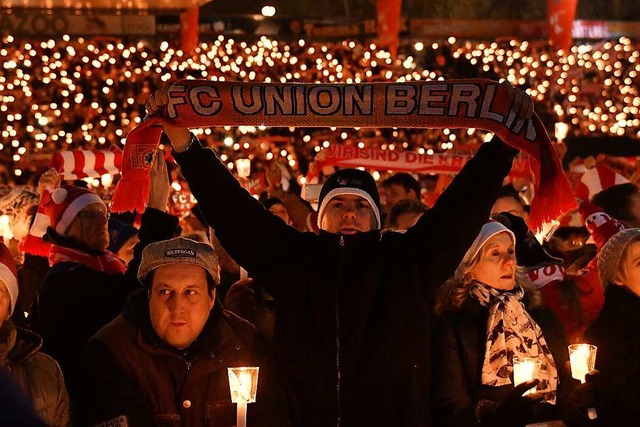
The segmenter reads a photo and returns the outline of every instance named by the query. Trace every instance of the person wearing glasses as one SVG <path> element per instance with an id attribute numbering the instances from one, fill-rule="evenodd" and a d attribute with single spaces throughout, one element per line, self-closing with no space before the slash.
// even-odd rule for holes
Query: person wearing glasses
<path id="1" fill-rule="evenodd" d="M 169 185 L 165 162 L 161 161 L 154 164 L 148 209 L 143 216 L 139 236 L 141 241 L 128 268 L 121 259 L 107 249 L 109 243 L 108 220 L 109 215 L 107 207 L 98 195 L 84 188 L 67 185 L 58 186 L 59 179 L 54 172 L 47 172 L 41 178 L 53 191 L 43 192 L 41 204 L 50 221 L 45 239 L 52 244 L 49 259 L 50 266 L 32 308 L 29 319 L 33 328 L 43 339 L 43 351 L 58 360 L 64 374 L 72 402 L 76 399 L 79 380 L 79 369 L 86 342 L 101 328 L 119 315 L 127 297 L 140 286 L 136 277 L 142 249 L 149 243 L 173 237 L 177 224 L 177 219 L 166 213 Z"/>

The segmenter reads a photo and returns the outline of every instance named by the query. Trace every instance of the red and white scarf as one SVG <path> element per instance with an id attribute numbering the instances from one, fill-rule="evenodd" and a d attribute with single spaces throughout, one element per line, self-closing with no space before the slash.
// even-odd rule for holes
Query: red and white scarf
<path id="1" fill-rule="evenodd" d="M 52 267 L 57 264 L 65 262 L 71 262 L 81 264 L 86 266 L 93 270 L 113 274 L 124 274 L 126 270 L 125 264 L 113 253 L 106 251 L 102 254 L 98 255 L 91 255 L 79 250 L 56 245 L 52 245 L 49 257 L 49 263 Z"/>
<path id="2" fill-rule="evenodd" d="M 535 193 L 530 216 L 532 228 L 537 229 L 544 222 L 558 217 L 576 206 L 571 188 L 544 127 L 537 114 L 527 120 L 517 118 L 505 87 L 494 81 L 483 79 L 400 83 L 328 84 L 217 82 L 202 80 L 181 80 L 168 87 L 168 103 L 161 117 L 148 117 L 129 133 L 124 152 L 121 179 L 114 194 L 112 211 L 119 212 L 134 210 L 143 211 L 147 201 L 153 153 L 159 143 L 163 123 L 185 128 L 223 126 L 260 125 L 274 127 L 389 127 L 424 128 L 476 128 L 494 132 L 505 142 L 528 154 L 535 185 Z"/>

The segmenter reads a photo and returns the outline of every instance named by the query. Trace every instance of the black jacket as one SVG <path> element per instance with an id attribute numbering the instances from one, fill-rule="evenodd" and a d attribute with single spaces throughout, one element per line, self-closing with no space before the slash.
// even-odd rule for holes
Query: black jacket
<path id="1" fill-rule="evenodd" d="M 488 218 L 491 208 L 516 152 L 498 140 L 483 145 L 430 210 L 405 234 L 374 231 L 345 236 L 323 232 L 319 235 L 299 232 L 265 209 L 245 191 L 212 151 L 195 142 L 185 152 L 174 155 L 207 221 L 231 256 L 257 279 L 266 284 L 274 298 L 277 315 L 274 342 L 280 373 L 296 397 L 294 420 L 295 426 L 400 426 L 407 427 L 427 425 L 429 412 L 427 334 L 434 291 L 450 276 Z"/>
<path id="2" fill-rule="evenodd" d="M 482 419 L 476 410 L 479 402 L 483 401 L 482 408 L 497 407 L 513 389 L 512 384 L 498 387 L 486 386 L 481 383 L 482 368 L 485 358 L 487 326 L 489 310 L 472 298 L 468 298 L 463 304 L 460 310 L 445 312 L 435 325 L 432 341 L 432 388 L 434 421 L 436 426 L 467 427 L 476 426 Z M 562 326 L 552 312 L 546 309 L 539 308 L 527 310 L 539 326 L 555 361 L 559 376 L 559 384 L 557 404 L 561 404 L 562 388 L 570 385 L 570 379 L 565 373 L 564 363 L 568 360 L 568 352 Z M 554 406 L 546 404 L 538 404 L 530 414 L 522 414 L 523 424 L 559 419 L 559 412 Z"/>
<path id="3" fill-rule="evenodd" d="M 254 327 L 246 321 L 225 310 L 216 302 L 203 329 L 194 343 L 187 349 L 179 350 L 168 345 L 157 336 L 151 324 L 147 291 L 142 289 L 131 295 L 122 314 L 102 329 L 89 341 L 84 361 L 82 418 L 84 425 L 92 425 L 125 416 L 130 427 L 158 426 L 231 427 L 236 425 L 236 405 L 231 402 L 227 367 L 259 366 L 257 402 L 248 405 L 248 426 L 287 427 L 286 419 L 273 402 L 282 399 L 274 382 L 267 352 Z"/>
<path id="4" fill-rule="evenodd" d="M 605 291 L 605 302 L 599 316 L 585 333 L 585 341 L 597 346 L 596 363 L 596 369 L 600 371 L 600 376 L 597 380 L 599 403 L 596 408 L 598 414 L 599 426 L 627 426 L 636 425 L 640 417 L 640 298 L 625 288 L 614 285 L 608 285 Z"/>
<path id="5" fill-rule="evenodd" d="M 69 262 L 57 264 L 49 270 L 33 307 L 30 319 L 33 330 L 43 338 L 42 351 L 52 356 L 60 364 L 72 402 L 76 396 L 76 388 L 79 379 L 80 365 L 86 342 L 101 328 L 120 314 L 127 298 L 134 290 L 141 288 L 136 276 L 143 248 L 149 243 L 173 237 L 177 224 L 177 219 L 163 212 L 149 208 L 143 216 L 141 229 L 139 235 L 140 241 L 135 249 L 135 254 L 125 274 L 110 274 L 94 270 L 81 264 Z"/>

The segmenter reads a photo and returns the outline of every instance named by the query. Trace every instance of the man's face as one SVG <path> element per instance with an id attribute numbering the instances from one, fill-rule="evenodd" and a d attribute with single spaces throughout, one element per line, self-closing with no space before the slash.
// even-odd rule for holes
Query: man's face
<path id="1" fill-rule="evenodd" d="M 271 212 L 285 221 L 285 223 L 290 224 L 290 218 L 287 210 L 285 206 L 281 204 L 278 203 L 273 205 L 269 208 L 270 213 Z"/>
<path id="2" fill-rule="evenodd" d="M 626 249 L 614 281 L 614 285 L 625 286 L 631 290 L 636 295 L 640 297 L 640 241 L 636 241 L 629 244 Z"/>
<path id="3" fill-rule="evenodd" d="M 385 206 L 388 212 L 392 206 L 400 200 L 405 199 L 413 199 L 417 200 L 417 196 L 416 196 L 414 191 L 407 190 L 401 185 L 397 184 L 393 184 L 384 188 Z"/>
<path id="4" fill-rule="evenodd" d="M 134 250 L 136 245 L 139 241 L 138 235 L 136 234 L 128 239 L 121 247 L 116 254 L 126 265 L 129 265 L 129 262 L 133 259 L 134 255 Z"/>
<path id="5" fill-rule="evenodd" d="M 333 198 L 329 201 L 323 215 L 321 228 L 327 232 L 345 234 L 347 235 L 370 231 L 375 227 L 376 223 L 375 215 L 373 209 L 367 200 L 359 196 L 353 195 L 341 195 Z"/>
<path id="6" fill-rule="evenodd" d="M 106 206 L 100 203 L 93 203 L 82 209 L 76 216 L 69 226 L 65 234 L 93 250 L 100 251 L 105 251 L 109 244 L 108 219 L 108 212 Z"/>
<path id="7" fill-rule="evenodd" d="M 153 278 L 152 286 L 149 296 L 149 306 L 152 326 L 159 337 L 173 347 L 183 349 L 192 344 L 202 331 L 207 321 L 215 300 L 215 290 L 210 294 L 207 288 L 207 273 L 201 266 L 178 264 L 168 264 L 156 269 Z"/>
<path id="8" fill-rule="evenodd" d="M 517 201 L 512 197 L 503 197 L 497 199 L 491 211 L 491 216 L 504 212 L 507 212 L 511 214 L 519 217 L 523 219 L 527 224 L 528 220 L 528 214 L 524 210 L 522 204 Z"/>

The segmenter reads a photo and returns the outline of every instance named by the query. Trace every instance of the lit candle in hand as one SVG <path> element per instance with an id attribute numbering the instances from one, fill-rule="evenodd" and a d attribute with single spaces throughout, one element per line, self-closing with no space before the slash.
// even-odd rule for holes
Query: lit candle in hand
<path id="1" fill-rule="evenodd" d="M 597 347 L 589 344 L 574 344 L 569 346 L 569 353 L 572 375 L 573 378 L 584 384 L 586 381 L 586 375 L 595 368 Z M 588 413 L 589 419 L 597 419 L 597 414 L 595 408 L 589 408 Z"/>
<path id="2" fill-rule="evenodd" d="M 228 368 L 229 383 L 232 402 L 237 404 L 237 420 L 236 427 L 246 427 L 246 423 L 247 403 L 252 403 L 256 401 L 256 397 L 259 369 L 258 367 L 239 367 L 237 368 Z"/>
<path id="3" fill-rule="evenodd" d="M 541 361 L 536 359 L 528 358 L 519 359 L 514 357 L 513 364 L 514 386 L 517 386 L 525 382 L 530 381 L 536 378 L 540 369 Z M 523 394 L 525 395 L 535 393 L 537 387 L 534 387 Z"/>

